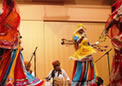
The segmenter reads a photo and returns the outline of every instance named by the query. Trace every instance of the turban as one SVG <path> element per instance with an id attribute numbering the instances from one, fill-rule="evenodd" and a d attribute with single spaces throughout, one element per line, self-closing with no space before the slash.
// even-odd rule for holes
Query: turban
<path id="1" fill-rule="evenodd" d="M 57 59 L 56 61 L 52 62 L 52 64 L 55 68 L 55 66 L 59 66 L 60 64 L 60 63 Z"/>

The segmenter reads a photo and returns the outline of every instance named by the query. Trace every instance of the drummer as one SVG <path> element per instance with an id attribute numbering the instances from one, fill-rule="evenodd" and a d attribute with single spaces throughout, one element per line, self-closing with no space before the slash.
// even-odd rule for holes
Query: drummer
<path id="1" fill-rule="evenodd" d="M 56 84 L 56 82 L 59 81 L 61 82 L 65 80 L 63 79 L 66 79 L 66 81 L 68 84 L 70 86 L 70 79 L 66 72 L 65 71 L 65 70 L 60 67 L 60 63 L 57 59 L 56 61 L 52 62 L 53 68 L 54 69 L 49 72 L 51 73 L 49 73 L 47 78 L 46 79 L 47 83 L 46 81 L 46 85 L 48 83 L 49 85 L 48 81 L 52 78 L 55 78 L 56 79 L 54 83 Z M 47 86 L 49 86 L 48 84 Z M 61 84 L 60 86 L 62 86 Z M 57 80 L 57 81 L 56 81 L 56 80 Z"/>

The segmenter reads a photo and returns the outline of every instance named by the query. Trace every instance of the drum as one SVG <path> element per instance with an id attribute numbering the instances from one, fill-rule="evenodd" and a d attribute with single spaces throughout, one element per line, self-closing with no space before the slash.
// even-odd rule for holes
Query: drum
<path id="1" fill-rule="evenodd" d="M 55 77 L 54 80 L 54 86 L 67 86 L 65 84 L 65 81 L 57 77 Z M 53 85 L 53 78 L 51 78 L 51 80 L 45 83 L 45 86 L 53 86 L 52 83 Z"/>
<path id="2" fill-rule="evenodd" d="M 65 86 L 65 84 L 63 80 L 59 78 L 55 77 L 54 82 L 54 86 Z"/>

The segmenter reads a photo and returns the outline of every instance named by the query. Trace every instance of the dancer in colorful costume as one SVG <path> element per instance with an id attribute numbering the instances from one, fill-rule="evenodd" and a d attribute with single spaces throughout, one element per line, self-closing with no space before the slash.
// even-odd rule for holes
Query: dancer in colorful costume
<path id="1" fill-rule="evenodd" d="M 94 65 L 92 59 L 93 61 L 92 57 L 92 53 L 93 55 L 96 51 L 90 44 L 86 36 L 85 32 L 84 28 L 85 29 L 83 25 L 81 24 L 79 24 L 75 30 L 73 34 L 73 41 L 75 49 L 76 50 L 73 56 L 70 57 L 75 60 L 74 68 L 73 73 L 73 75 L 72 86 L 88 86 L 86 85 L 92 86 L 96 86 L 95 79 L 95 70 Z"/>
<path id="2" fill-rule="evenodd" d="M 122 86 L 122 0 L 117 0 L 112 6 L 112 13 L 110 17 L 109 17 L 107 22 L 106 24 L 106 28 L 100 37 L 100 40 L 104 38 L 105 40 L 105 36 L 108 35 L 108 36 L 111 40 L 112 44 L 113 44 L 115 53 L 112 64 L 112 67 L 110 79 L 110 86 Z"/>
<path id="3" fill-rule="evenodd" d="M 14 0 L 3 0 L 3 9 L 0 13 L 0 86 L 31 86 L 41 86 L 43 83 L 44 82 L 34 77 L 26 71 L 24 64 L 24 60 L 21 51 L 20 42 L 20 38 L 19 34 L 18 27 L 20 23 L 20 18 L 19 13 L 18 13 L 16 8 L 16 4 Z"/>

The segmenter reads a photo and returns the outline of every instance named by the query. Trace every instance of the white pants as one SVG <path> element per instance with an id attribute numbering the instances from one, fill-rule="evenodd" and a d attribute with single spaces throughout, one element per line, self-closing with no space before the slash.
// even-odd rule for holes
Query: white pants
<path id="1" fill-rule="evenodd" d="M 45 86 L 52 86 L 50 82 L 45 82 Z"/>

